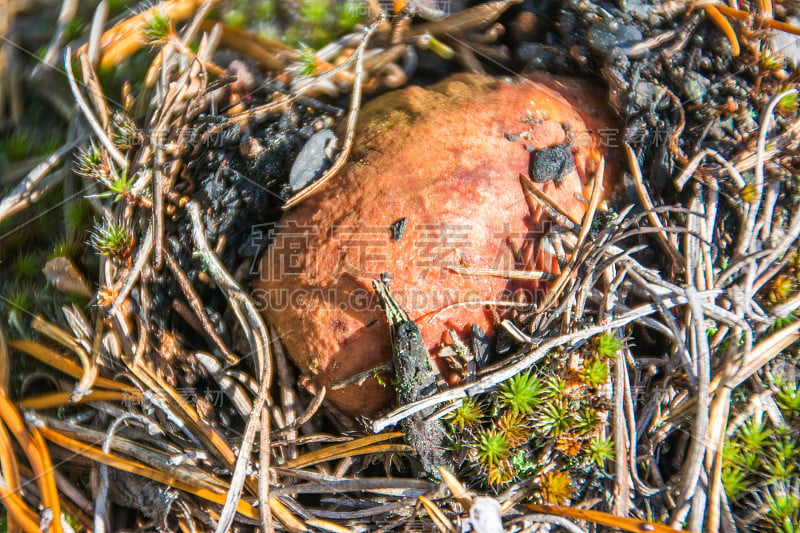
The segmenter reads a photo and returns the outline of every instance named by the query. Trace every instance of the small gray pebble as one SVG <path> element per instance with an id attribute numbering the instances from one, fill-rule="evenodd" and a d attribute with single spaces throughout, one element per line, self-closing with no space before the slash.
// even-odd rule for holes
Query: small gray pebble
<path id="1" fill-rule="evenodd" d="M 641 32 L 637 27 L 630 25 L 623 25 L 612 19 L 604 19 L 592 25 L 587 31 L 586 38 L 590 45 L 599 52 L 606 54 L 611 53 L 614 48 L 629 48 L 635 44 L 643 40 L 643 36 Z"/>
<path id="2" fill-rule="evenodd" d="M 476 497 L 470 510 L 469 517 L 469 526 L 468 530 L 477 533 L 502 533 L 504 530 L 502 522 L 502 511 L 500 503 L 494 498 L 485 496 Z"/>
<path id="3" fill-rule="evenodd" d="M 329 144 L 336 141 L 336 135 L 329 129 L 322 129 L 311 136 L 303 147 L 295 160 L 290 172 L 289 184 L 292 190 L 296 192 L 311 184 L 323 174 L 330 166 Z"/>

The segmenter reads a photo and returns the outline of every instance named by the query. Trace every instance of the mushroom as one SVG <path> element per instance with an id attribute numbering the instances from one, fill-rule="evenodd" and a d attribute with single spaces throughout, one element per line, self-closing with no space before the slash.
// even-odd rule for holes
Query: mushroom
<path id="1" fill-rule="evenodd" d="M 540 246 L 539 239 L 548 230 L 549 216 L 533 202 L 528 202 L 520 182 L 520 173 L 576 220 L 581 220 L 601 156 L 605 158 L 604 190 L 607 197 L 614 187 L 616 155 L 607 141 L 617 128 L 598 91 L 577 80 L 539 75 L 511 80 L 461 73 L 427 88 L 413 86 L 385 94 L 368 103 L 361 112 L 353 151 L 348 165 L 318 193 L 281 218 L 273 241 L 260 260 L 259 278 L 255 282 L 257 295 L 292 359 L 317 387 L 330 385 L 391 361 L 392 353 L 388 328 L 372 289 L 372 281 L 388 273 L 392 294 L 417 323 L 429 352 L 435 357 L 456 335 L 465 339 L 474 323 L 490 335 L 505 307 L 468 303 L 483 301 L 533 300 L 544 287 L 538 282 L 510 281 L 499 275 L 466 275 L 460 267 L 469 266 L 477 271 L 542 270 L 558 273 L 558 262 Z M 350 415 L 372 415 L 393 399 L 393 388 L 371 377 L 360 383 L 328 391 L 327 399 Z M 439 360 L 440 369 L 447 370 L 447 363 Z"/>

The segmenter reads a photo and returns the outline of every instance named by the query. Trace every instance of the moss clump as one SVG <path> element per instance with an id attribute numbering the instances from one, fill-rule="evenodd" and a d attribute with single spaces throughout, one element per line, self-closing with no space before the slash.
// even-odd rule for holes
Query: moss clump
<path id="1" fill-rule="evenodd" d="M 795 532 L 800 521 L 800 449 L 794 431 L 800 421 L 800 398 L 797 379 L 786 380 L 782 377 L 772 377 L 770 387 L 775 392 L 774 399 L 785 421 L 786 425 L 777 425 L 762 413 L 756 413 L 745 420 L 735 431 L 724 447 L 721 480 L 727 497 L 736 515 L 757 517 L 748 526 L 750 530 L 776 533 Z"/>
<path id="2" fill-rule="evenodd" d="M 574 489 L 586 482 L 588 473 L 606 469 L 615 456 L 615 443 L 605 431 L 609 413 L 598 399 L 598 391 L 610 380 L 610 361 L 625 344 L 611 331 L 585 344 L 578 352 L 568 356 L 554 353 L 538 370 L 530 369 L 514 376 L 499 386 L 475 398 L 464 399 L 448 416 L 449 441 L 455 462 L 461 466 L 463 475 L 474 483 L 496 490 L 511 482 L 531 478 L 538 488 L 533 498 L 545 503 L 562 503 L 571 498 Z"/>

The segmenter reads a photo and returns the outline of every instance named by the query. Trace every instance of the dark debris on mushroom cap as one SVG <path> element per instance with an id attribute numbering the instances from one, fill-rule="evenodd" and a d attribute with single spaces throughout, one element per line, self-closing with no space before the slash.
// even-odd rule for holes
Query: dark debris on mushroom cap
<path id="1" fill-rule="evenodd" d="M 541 183 L 552 180 L 558 185 L 562 182 L 564 176 L 574 169 L 575 164 L 573 155 L 569 147 L 568 143 L 562 143 L 554 146 L 532 151 L 530 161 L 529 175 L 533 181 Z"/>

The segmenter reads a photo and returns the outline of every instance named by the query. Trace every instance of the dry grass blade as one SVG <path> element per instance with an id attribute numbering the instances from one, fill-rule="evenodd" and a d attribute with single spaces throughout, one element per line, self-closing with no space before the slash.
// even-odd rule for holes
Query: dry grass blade
<path id="1" fill-rule="evenodd" d="M 473 501 L 473 498 L 469 491 L 458 479 L 454 474 L 447 469 L 440 466 L 439 471 L 443 481 L 447 486 L 454 498 L 466 509 L 470 507 Z"/>
<path id="2" fill-rule="evenodd" d="M 259 450 L 259 469 L 262 474 L 258 479 L 258 491 L 259 505 L 261 509 L 267 508 L 271 499 L 270 493 L 271 489 L 270 485 L 271 477 L 271 455 L 270 414 L 268 410 L 262 408 L 259 418 L 261 419 Z M 272 512 L 267 513 L 261 513 L 261 522 L 263 533 L 274 533 L 274 525 Z"/>
<path id="3" fill-rule="evenodd" d="M 54 475 L 54 470 L 48 449 L 40 431 L 35 428 L 31 428 L 30 433 L 30 439 L 36 454 L 37 460 L 31 463 L 37 476 L 37 482 L 40 488 L 42 504 L 53 513 L 53 522 L 50 527 L 55 532 L 63 531 L 61 520 L 62 516 L 60 499 Z M 36 469 L 40 462 L 40 472 Z"/>
<path id="4" fill-rule="evenodd" d="M 238 283 L 225 267 L 211 248 L 205 236 L 201 214 L 200 207 L 195 201 L 190 201 L 186 207 L 192 222 L 192 234 L 193 242 L 211 275 L 225 295 L 249 343 L 256 360 L 257 371 L 267 386 L 271 383 L 272 371 L 272 362 L 269 333 L 264 322 L 263 318 L 251 297 Z"/>
<path id="5" fill-rule="evenodd" d="M 9 488 L 3 479 L 0 479 L 0 498 L 7 512 L 8 521 L 7 525 L 9 532 L 18 527 L 26 533 L 41 533 L 41 529 L 39 523 L 39 516 L 27 506 L 21 497 Z"/>
<path id="6" fill-rule="evenodd" d="M 64 62 L 64 66 L 72 93 L 84 117 L 103 146 L 116 164 L 122 169 L 128 169 L 128 163 L 126 159 L 116 146 L 111 140 L 103 127 L 95 116 L 94 113 L 86 101 L 75 79 L 75 76 L 72 70 L 71 58 L 72 58 L 71 50 L 68 46 L 65 51 Z"/>
<path id="7" fill-rule="evenodd" d="M 179 412 L 183 413 L 182 420 L 191 428 L 193 433 L 198 436 L 215 456 L 219 458 L 227 467 L 232 468 L 236 461 L 236 455 L 220 434 L 213 428 L 201 420 L 196 410 L 178 391 L 158 377 L 155 373 L 145 366 L 136 366 L 131 369 L 136 377 L 146 385 L 148 390 L 175 406 Z"/>
<path id="8" fill-rule="evenodd" d="M 99 316 L 96 321 L 96 329 L 92 344 L 92 355 L 88 354 L 85 348 L 77 342 L 74 337 L 65 331 L 37 315 L 32 322 L 32 327 L 36 330 L 59 342 L 77 355 L 82 367 L 82 374 L 72 393 L 75 400 L 79 399 L 90 391 L 98 376 L 98 367 L 93 363 L 99 350 L 99 344 L 102 338 L 102 331 L 98 331 L 102 326 L 102 320 Z M 71 312 L 64 308 L 64 312 L 69 317 Z"/>
<path id="9" fill-rule="evenodd" d="M 314 396 L 311 402 L 303 413 L 296 419 L 281 428 L 274 431 L 273 434 L 277 436 L 286 433 L 294 432 L 298 428 L 312 419 L 322 405 L 327 394 L 328 387 L 322 387 Z"/>
<path id="10" fill-rule="evenodd" d="M 564 208 L 554 201 L 537 187 L 529 177 L 523 174 L 519 174 L 520 182 L 526 194 L 531 196 L 542 205 L 547 212 L 554 216 L 557 222 L 565 221 L 568 229 L 574 230 L 580 227 L 582 222 L 563 209 Z"/>
<path id="11" fill-rule="evenodd" d="M 153 194 L 152 219 L 151 219 L 154 243 L 153 248 L 152 264 L 154 269 L 160 270 L 162 266 L 164 247 L 164 186 L 162 172 L 164 161 L 163 149 L 160 145 L 155 147 L 155 153 L 153 165 L 153 174 L 152 178 L 153 184 Z M 160 131 L 158 127 L 163 125 L 159 124 L 154 131 Z"/>
<path id="12" fill-rule="evenodd" d="M 171 453 L 153 449 L 151 445 L 140 443 L 118 435 L 114 435 L 110 439 L 111 430 L 99 431 L 62 422 L 50 417 L 44 418 L 45 426 L 57 432 L 66 437 L 74 439 L 89 445 L 103 444 L 103 451 L 121 456 L 163 472 L 168 471 L 179 481 L 215 492 L 223 493 L 229 487 L 227 482 L 211 475 L 197 466 L 189 464 L 175 465 L 175 456 L 178 450 L 173 449 Z M 139 425 L 149 424 L 148 420 L 136 415 L 126 413 L 116 419 L 112 425 L 127 420 L 136 420 Z"/>
<path id="13" fill-rule="evenodd" d="M 128 297 L 139 279 L 140 275 L 152 253 L 155 244 L 154 231 L 151 225 L 146 232 L 144 238 L 135 258 L 134 263 L 122 287 L 117 294 L 109 311 L 109 315 L 117 314 L 121 305 Z"/>
<path id="14" fill-rule="evenodd" d="M 205 500 L 222 505 L 226 499 L 224 493 L 217 493 L 196 484 L 190 484 L 180 480 L 169 474 L 152 468 L 137 462 L 115 456 L 104 452 L 98 448 L 67 437 L 50 428 L 41 428 L 41 432 L 48 441 L 72 452 L 103 464 L 165 484 L 177 489 L 185 491 Z M 258 512 L 246 502 L 240 501 L 237 507 L 238 512 L 251 519 L 258 519 Z"/>
<path id="15" fill-rule="evenodd" d="M 82 79 L 94 108 L 99 115 L 100 123 L 105 130 L 109 127 L 110 114 L 107 103 L 98 78 L 92 66 L 88 55 L 84 54 L 78 54 L 80 62 Z"/>
<path id="16" fill-rule="evenodd" d="M 50 366 L 76 379 L 80 379 L 83 374 L 82 368 L 71 360 L 59 354 L 53 350 L 43 345 L 36 342 L 25 340 L 9 340 L 8 345 L 13 348 L 21 351 Z M 94 386 L 117 391 L 121 391 L 130 394 L 139 394 L 139 390 L 130 385 L 98 376 L 95 381 Z"/>
<path id="17" fill-rule="evenodd" d="M 734 8 L 725 4 L 719 3 L 713 3 L 710 6 L 727 16 L 741 20 L 748 20 L 752 15 L 746 11 Z M 766 27 L 777 30 L 796 35 L 800 35 L 800 27 L 788 23 L 775 20 L 771 18 L 767 17 L 762 22 Z"/>
<path id="18" fill-rule="evenodd" d="M 706 502 L 706 494 L 698 485 L 702 469 L 704 455 L 708 453 L 706 437 L 709 429 L 709 401 L 711 370 L 711 357 L 707 334 L 705 328 L 705 315 L 694 286 L 689 286 L 686 291 L 692 323 L 694 366 L 697 378 L 696 408 L 694 414 L 692 428 L 692 437 L 681 473 L 681 482 L 677 505 L 672 515 L 672 525 L 676 525 L 683 521 L 683 510 L 689 501 L 696 505 Z"/>
<path id="19" fill-rule="evenodd" d="M 311 520 L 306 520 L 306 525 L 334 533 L 354 533 L 354 531 L 352 530 L 334 523 L 326 520 L 316 519 Z"/>
<path id="20" fill-rule="evenodd" d="M 6 397 L 0 396 L 0 419 L 8 428 L 22 448 L 35 473 L 42 503 L 45 507 L 51 510 L 53 519 L 51 523 L 52 530 L 57 533 L 63 532 L 61 521 L 61 515 L 60 502 L 53 473 L 52 462 L 39 430 L 35 428 L 27 429 L 21 415 Z"/>
<path id="21" fill-rule="evenodd" d="M 93 15 L 86 50 L 88 59 L 92 67 L 96 69 L 99 59 L 100 50 L 99 50 L 103 29 L 107 21 L 109 8 L 107 0 L 101 0 L 98 4 Z"/>
<path id="22" fill-rule="evenodd" d="M 764 186 L 764 164 L 766 148 L 766 138 L 772 126 L 774 111 L 781 99 L 796 92 L 795 88 L 779 93 L 771 98 L 763 114 L 760 125 L 757 147 L 757 160 L 755 168 L 755 179 L 754 184 L 755 200 L 750 204 L 744 224 L 740 234 L 740 239 L 736 247 L 736 255 L 745 255 L 752 252 L 751 245 L 756 236 L 754 231 L 756 220 L 762 201 Z"/>
<path id="23" fill-rule="evenodd" d="M 575 247 L 578 251 L 581 249 L 592 227 L 594 219 L 603 191 L 603 183 L 605 175 L 605 159 L 601 157 L 593 178 L 593 182 L 592 191 L 588 207 L 582 218 L 581 227 Z"/>
<path id="24" fill-rule="evenodd" d="M 307 529 L 301 520 L 296 516 L 282 503 L 276 498 L 270 498 L 269 502 L 269 506 L 273 516 L 279 520 L 291 533 L 306 533 Z"/>
<path id="25" fill-rule="evenodd" d="M 767 19 L 763 22 L 765 26 L 776 30 L 795 35 L 800 35 L 800 28 L 796 25 L 772 19 Z"/>
<path id="26" fill-rule="evenodd" d="M 20 483 L 19 470 L 16 457 L 13 450 L 11 439 L 4 424 L 0 423 L 0 470 L 5 487 L 4 493 L 11 493 L 15 495 L 20 491 Z M 4 495 L 0 494 L 0 497 L 7 505 L 8 501 Z M 10 524 L 8 529 L 12 529 L 12 524 Z"/>
<path id="27" fill-rule="evenodd" d="M 471 383 L 446 390 L 435 394 L 427 398 L 399 407 L 381 418 L 373 421 L 371 425 L 373 431 L 378 432 L 424 409 L 450 401 L 479 394 L 509 379 L 513 376 L 530 368 L 553 349 L 566 344 L 590 338 L 614 328 L 623 327 L 644 316 L 655 313 L 656 309 L 646 304 L 643 309 L 635 308 L 619 318 L 605 324 L 576 331 L 542 343 L 495 371 Z"/>
<path id="28" fill-rule="evenodd" d="M 31 322 L 31 327 L 35 330 L 45 335 L 76 354 L 81 359 L 81 363 L 85 368 L 89 363 L 85 360 L 89 358 L 86 353 L 78 343 L 73 335 L 68 332 L 37 315 Z"/>
<path id="29" fill-rule="evenodd" d="M 89 207 L 108 225 L 125 225 L 119 253 L 97 245 L 99 262 L 58 243 L 65 260 L 86 276 L 83 308 L 64 290 L 48 299 L 22 285 L 32 296 L 26 309 L 13 286 L 0 304 L 0 314 L 22 338 L 28 338 L 30 321 L 43 340 L 0 341 L 0 490 L 11 533 L 79 522 L 86 529 L 111 530 L 110 502 L 134 508 L 124 490 L 145 484 L 173 498 L 162 523 L 183 531 L 249 529 L 346 533 L 376 526 L 449 532 L 491 513 L 491 530 L 560 527 L 570 531 L 601 529 L 671 533 L 666 523 L 693 531 L 754 527 L 772 512 L 763 496 L 777 486 L 751 468 L 746 496 L 730 497 L 729 454 L 753 420 L 762 421 L 771 447 L 797 414 L 784 405 L 798 385 L 792 350 L 800 339 L 800 192 L 793 176 L 800 142 L 796 77 L 772 30 L 800 33 L 790 22 L 800 7 L 759 0 L 743 10 L 710 0 L 671 2 L 647 12 L 627 5 L 601 6 L 598 0 L 562 3 L 550 10 L 580 32 L 560 32 L 522 0 L 492 0 L 453 13 L 399 0 L 390 19 L 378 0 L 368 0 L 359 14 L 345 11 L 353 1 L 329 2 L 336 27 L 306 47 L 302 38 L 311 0 L 279 6 L 267 24 L 304 51 L 219 22 L 264 10 L 206 0 L 157 0 L 103 32 L 109 5 L 103 0 L 96 12 L 88 44 L 65 56 L 69 86 L 61 100 L 72 112 L 69 140 L 89 132 L 94 140 L 79 162 L 97 159 L 97 172 L 82 172 Z M 313 194 L 328 194 L 339 169 L 349 161 L 366 95 L 428 76 L 432 52 L 479 72 L 489 61 L 555 73 L 565 57 L 588 79 L 604 79 L 625 140 L 625 157 L 607 168 L 598 154 L 620 138 L 587 125 L 602 138 L 592 161 L 580 161 L 578 130 L 559 122 L 578 172 L 599 163 L 580 210 L 556 203 L 522 170 L 517 191 L 530 211 L 522 242 L 507 238 L 513 263 L 462 261 L 447 269 L 463 282 L 512 280 L 504 295 L 448 298 L 417 318 L 422 328 L 455 307 L 472 306 L 486 313 L 493 331 L 464 331 L 444 355 L 453 365 L 452 385 L 370 422 L 373 434 L 429 408 L 451 436 L 444 451 L 460 470 L 440 470 L 442 484 L 414 479 L 402 460 L 415 452 L 397 432 L 364 436 L 363 422 L 326 407 L 348 386 L 390 371 L 381 366 L 324 386 L 310 387 L 303 363 L 293 366 L 277 332 L 264 323 L 262 303 L 278 308 L 271 294 L 263 300 L 247 267 L 265 252 L 272 231 L 255 230 Z M 0 202 L 0 221 L 23 210 L 71 173 L 65 159 L 82 137 L 49 157 L 26 155 L 1 182 L 16 188 Z M 322 129 L 343 132 L 325 151 L 321 178 L 292 193 L 292 161 L 313 157 L 309 136 Z M 124 75 L 141 59 L 148 73 L 124 81 L 121 109 L 110 108 L 101 90 L 111 66 Z M 58 207 L 69 240 L 78 240 L 89 223 L 73 224 L 70 193 L 83 194 L 70 177 Z M 25 271 L 25 251 L 12 242 L 0 250 L 5 275 Z M 603 51 L 595 38 L 618 32 L 636 44 Z M 13 358 L 27 355 L 46 364 L 20 377 Z M 528 254 L 551 254 L 550 273 L 535 271 Z M 70 466 L 53 473 L 47 446 Z M 534 109 L 522 121 L 548 122 L 551 114 Z M 0 70 L 15 77 L 4 57 L 9 42 L 0 47 Z M 524 497 L 564 504 L 520 506 Z M 83 396 L 60 392 L 76 380 Z M 90 487 L 83 480 L 87 463 L 96 474 Z M 543 219 L 550 225 L 540 231 L 529 224 Z M 497 499 L 480 493 L 497 484 Z M 596 62 L 576 57 L 588 49 Z M 517 297 L 530 287 L 535 298 Z M 59 0 L 71 12 L 75 0 Z"/>
<path id="30" fill-rule="evenodd" d="M 740 56 L 740 46 L 734 30 L 728 21 L 720 12 L 715 5 L 707 5 L 703 8 L 709 16 L 722 30 L 731 45 L 732 52 L 734 56 Z"/>
<path id="31" fill-rule="evenodd" d="M 336 458 L 360 453 L 362 449 L 387 440 L 398 438 L 403 436 L 403 432 L 391 432 L 363 437 L 346 443 L 331 445 L 305 454 L 283 464 L 282 467 L 287 469 L 296 468 L 302 468 L 314 464 Z"/>
<path id="32" fill-rule="evenodd" d="M 95 390 L 81 396 L 77 399 L 73 398 L 73 393 L 69 392 L 61 392 L 49 393 L 37 396 L 23 398 L 17 402 L 18 406 L 23 409 L 45 410 L 63 406 L 105 401 L 116 402 L 140 402 L 144 399 L 142 395 L 139 391 L 134 392 L 105 390 Z"/>
<path id="33" fill-rule="evenodd" d="M 501 308 L 501 307 L 520 308 L 529 308 L 530 304 L 528 303 L 505 300 L 467 300 L 446 305 L 419 317 L 417 317 L 417 321 L 425 320 L 432 321 L 441 314 L 451 309 L 466 306 L 491 306 Z"/>
<path id="34" fill-rule="evenodd" d="M 710 416 L 712 423 L 709 428 L 708 441 L 708 451 L 706 455 L 705 469 L 709 474 L 710 480 L 708 494 L 709 503 L 707 525 L 706 531 L 717 531 L 720 527 L 720 510 L 723 503 L 723 495 L 724 487 L 722 479 L 723 457 L 725 446 L 725 437 L 730 411 L 731 389 L 726 387 L 715 394 L 711 405 Z"/>
<path id="35" fill-rule="evenodd" d="M 143 34 L 148 21 L 159 14 L 173 22 L 178 22 L 192 16 L 204 0 L 168 0 L 159 3 L 131 17 L 126 19 L 104 32 L 99 42 L 100 52 L 99 69 L 107 70 L 123 61 L 142 48 L 146 40 Z M 83 54 L 86 50 L 86 44 L 76 52 Z"/>
<path id="36" fill-rule="evenodd" d="M 303 456 L 307 462 L 298 462 L 300 458 L 290 461 L 287 464 L 281 465 L 285 468 L 300 468 L 325 461 L 338 459 L 360 455 L 387 453 L 393 452 L 396 453 L 414 453 L 414 448 L 404 444 L 376 444 L 374 445 L 360 447 L 356 449 L 328 455 L 327 454 L 323 457 L 310 458 Z M 317 452 L 313 452 L 306 455 L 312 455 Z"/>
<path id="37" fill-rule="evenodd" d="M 731 364 L 735 369 L 734 374 L 728 377 L 718 374 L 711 380 L 709 388 L 710 394 L 718 394 L 720 387 L 733 389 L 740 385 L 757 371 L 778 355 L 787 347 L 800 339 L 800 320 L 774 333 L 754 346 L 750 353 L 747 361 L 735 361 Z M 688 416 L 689 410 L 694 409 L 694 397 L 681 404 L 670 411 L 666 420 L 676 422 Z"/>
<path id="38" fill-rule="evenodd" d="M 739 385 L 751 376 L 784 350 L 800 338 L 800 322 L 796 322 L 774 333 L 754 346 L 746 360 L 741 362 L 741 366 L 737 368 L 732 378 L 723 386 L 735 387 Z M 721 378 L 718 374 L 711 382 L 712 391 L 716 391 L 719 387 Z"/>
<path id="39" fill-rule="evenodd" d="M 650 222 L 656 228 L 663 229 L 665 228 L 654 209 L 654 205 L 648 193 L 643 181 L 641 170 L 636 159 L 636 154 L 627 142 L 624 145 L 627 158 L 638 196 Z M 656 233 L 656 237 L 673 260 L 675 268 L 679 268 L 684 264 L 685 260 L 673 243 L 668 238 L 666 232 L 661 231 Z"/>
<path id="40" fill-rule="evenodd" d="M 680 531 L 667 526 L 647 521 L 632 518 L 616 516 L 608 513 L 598 511 L 551 505 L 524 504 L 525 507 L 536 512 L 567 517 L 578 520 L 584 520 L 597 524 L 619 529 L 633 533 L 641 533 L 645 532 L 660 533 L 677 533 Z"/>
<path id="41" fill-rule="evenodd" d="M 496 277 L 506 279 L 517 280 L 551 281 L 555 279 L 554 275 L 548 272 L 515 270 L 498 270 L 486 268 L 464 267 L 444 267 L 447 269 L 459 274 L 473 276 L 483 276 Z"/>
<path id="42" fill-rule="evenodd" d="M 246 425 L 234 470 L 231 479 L 225 502 L 216 529 L 217 533 L 223 533 L 229 529 L 235 516 L 236 507 L 241 497 L 241 492 L 246 480 L 250 463 L 250 457 L 257 432 L 261 430 L 262 434 L 266 439 L 265 446 L 269 451 L 269 428 L 262 426 L 262 417 L 269 395 L 269 382 L 265 374 L 261 380 L 258 393 L 253 405 L 253 410 Z M 267 482 L 266 489 L 264 484 L 260 484 L 258 494 L 264 498 L 259 499 L 263 509 L 268 498 L 269 487 Z M 267 480 L 269 475 L 268 471 L 261 471 L 261 476 Z M 265 367 L 264 374 L 268 372 Z"/>
<path id="43" fill-rule="evenodd" d="M 229 350 L 215 329 L 203 308 L 202 302 L 196 291 L 192 286 L 190 281 L 170 252 L 165 248 L 163 253 L 167 266 L 175 277 L 179 285 L 187 299 L 192 310 L 200 322 L 203 330 L 220 350 L 228 363 L 234 365 L 239 362 L 239 358 Z"/>
<path id="44" fill-rule="evenodd" d="M 457 31 L 465 31 L 487 25 L 494 21 L 499 17 L 510 7 L 521 2 L 523 0 L 499 0 L 478 5 L 468 9 L 463 10 L 438 20 L 423 24 L 415 28 L 410 32 L 411 36 L 416 36 L 426 34 L 431 34 L 435 35 Z"/>
<path id="45" fill-rule="evenodd" d="M 66 173 L 53 173 L 57 166 L 61 164 L 65 157 L 69 154 L 81 143 L 85 141 L 85 136 L 68 143 L 49 156 L 34 168 L 7 194 L 0 201 L 0 222 L 21 211 L 39 198 L 43 189 L 56 183 L 47 180 L 48 176 L 55 177 L 55 182 L 59 181 L 65 177 Z"/>
<path id="46" fill-rule="evenodd" d="M 424 496 L 419 496 L 419 500 L 422 504 L 426 511 L 433 521 L 434 524 L 441 533 L 456 533 L 457 529 L 455 526 L 433 502 Z"/>
<path id="47" fill-rule="evenodd" d="M 290 62 L 298 59 L 299 55 L 297 51 L 287 46 L 283 42 L 266 39 L 259 35 L 241 28 L 235 28 L 225 24 L 221 24 L 221 44 L 233 50 L 238 51 L 255 60 L 266 69 L 278 71 L 283 70 Z M 203 21 L 202 29 L 209 32 L 213 30 L 214 24 L 210 21 Z"/>
<path id="48" fill-rule="evenodd" d="M 605 167 L 605 160 L 601 159 L 595 174 L 592 193 L 590 203 L 582 221 L 576 224 L 572 231 L 580 229 L 575 246 L 575 250 L 567 267 L 563 269 L 555 280 L 549 287 L 546 294 L 537 305 L 540 313 L 554 305 L 568 285 L 571 279 L 574 279 L 578 263 L 582 258 L 579 253 L 589 233 L 596 210 L 599 204 Z M 532 192 L 536 190 L 529 178 L 520 175 L 520 178 L 527 191 Z"/>
<path id="49" fill-rule="evenodd" d="M 8 397 L 11 368 L 9 359 L 8 346 L 6 342 L 5 333 L 2 327 L 0 327 L 0 395 Z"/>

